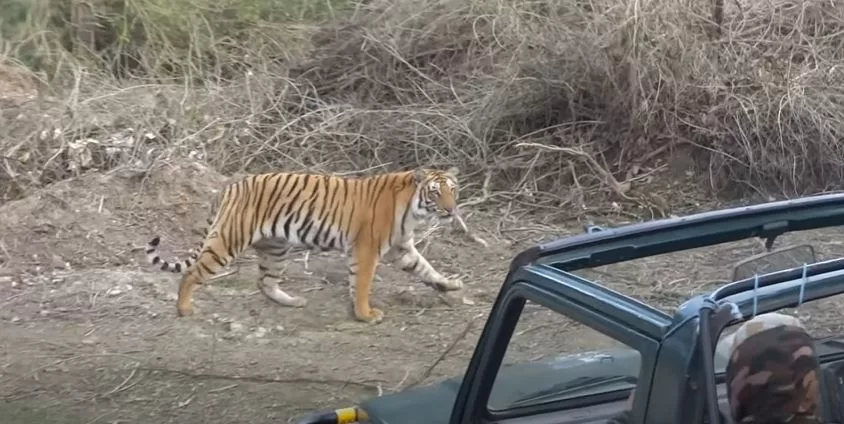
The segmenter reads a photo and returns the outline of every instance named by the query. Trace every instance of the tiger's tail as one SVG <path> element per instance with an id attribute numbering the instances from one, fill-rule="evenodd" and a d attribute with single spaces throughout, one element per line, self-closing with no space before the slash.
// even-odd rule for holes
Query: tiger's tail
<path id="1" fill-rule="evenodd" d="M 160 241 L 160 236 L 157 236 L 148 242 L 145 251 L 148 263 L 155 265 L 161 263 L 160 270 L 165 271 L 169 271 L 175 273 L 180 273 L 190 268 L 197 259 L 202 249 L 205 239 L 214 223 L 214 219 L 209 216 L 206 220 L 206 225 L 202 239 L 195 248 L 191 251 L 190 258 L 169 263 L 161 258 L 158 252 Z M 218 210 L 220 200 L 216 199 L 212 202 L 211 209 L 212 214 Z"/>
<path id="2" fill-rule="evenodd" d="M 175 273 L 180 273 L 190 268 L 196 260 L 201 249 L 201 244 L 191 252 L 190 258 L 180 261 L 176 261 L 172 263 L 162 260 L 158 252 L 158 248 L 160 243 L 160 237 L 158 235 L 149 242 L 145 251 L 147 256 L 147 261 L 151 264 L 155 265 L 161 263 L 160 270 L 165 271 L 169 271 Z"/>

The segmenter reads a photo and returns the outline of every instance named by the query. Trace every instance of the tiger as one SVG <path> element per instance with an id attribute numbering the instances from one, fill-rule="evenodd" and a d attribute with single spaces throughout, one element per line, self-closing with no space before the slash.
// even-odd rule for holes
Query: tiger
<path id="1" fill-rule="evenodd" d="M 415 248 L 414 229 L 429 218 L 449 222 L 457 212 L 458 186 L 458 167 L 451 167 L 445 170 L 421 168 L 359 177 L 345 177 L 323 174 L 275 172 L 249 175 L 226 186 L 212 201 L 204 236 L 189 258 L 171 263 L 162 260 L 158 253 L 160 236 L 153 237 L 145 250 L 148 262 L 153 265 L 160 264 L 160 270 L 182 274 L 178 291 L 177 312 L 180 317 L 193 315 L 192 299 L 194 291 L 251 246 L 257 253 L 259 274 L 257 286 L 267 298 L 281 306 L 302 308 L 308 303 L 304 297 L 291 295 L 281 289 L 283 260 L 292 250 L 341 251 L 347 255 L 349 293 L 356 320 L 374 324 L 383 321 L 384 311 L 370 306 L 370 292 L 378 262 L 397 263 L 400 268 L 439 292 L 461 290 L 464 284 L 460 278 L 445 278 Z"/>

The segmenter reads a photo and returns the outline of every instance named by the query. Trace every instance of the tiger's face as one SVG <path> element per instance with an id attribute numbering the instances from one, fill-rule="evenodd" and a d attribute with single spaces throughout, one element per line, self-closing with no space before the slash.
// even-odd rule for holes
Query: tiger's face
<path id="1" fill-rule="evenodd" d="M 419 203 L 416 208 L 428 215 L 436 215 L 439 219 L 446 220 L 450 220 L 457 211 L 458 188 L 457 175 L 459 171 L 456 167 L 451 167 L 445 171 L 417 169 L 414 174 L 418 186 L 419 194 Z"/>

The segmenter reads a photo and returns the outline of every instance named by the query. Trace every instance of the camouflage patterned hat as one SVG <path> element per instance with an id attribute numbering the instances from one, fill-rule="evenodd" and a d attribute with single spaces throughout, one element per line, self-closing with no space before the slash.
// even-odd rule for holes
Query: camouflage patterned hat
<path id="1" fill-rule="evenodd" d="M 811 336 L 796 318 L 780 314 L 766 314 L 747 321 L 736 332 L 732 340 L 730 356 L 726 371 L 728 395 L 733 419 L 738 423 L 785 423 L 797 418 L 812 418 L 816 416 L 819 399 L 818 372 L 819 365 Z"/>

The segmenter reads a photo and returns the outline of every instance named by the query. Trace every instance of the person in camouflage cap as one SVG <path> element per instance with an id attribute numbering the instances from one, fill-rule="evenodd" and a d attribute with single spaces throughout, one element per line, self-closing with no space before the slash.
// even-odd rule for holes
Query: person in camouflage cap
<path id="1" fill-rule="evenodd" d="M 727 388 L 732 418 L 737 423 L 774 423 L 813 424 L 822 422 L 818 419 L 819 385 L 819 364 L 812 339 L 800 321 L 791 316 L 775 313 L 771 313 L 755 317 L 744 323 L 730 338 L 730 355 L 726 370 Z"/>
<path id="2" fill-rule="evenodd" d="M 718 343 L 717 352 L 729 358 L 726 371 L 727 388 L 731 415 L 735 423 L 773 424 L 778 423 L 803 424 L 822 424 L 818 417 L 819 387 L 818 378 L 819 366 L 812 338 L 798 319 L 784 314 L 770 313 L 755 317 L 742 324 L 735 332 L 722 338 Z M 632 403 L 635 393 L 635 389 L 629 396 L 625 410 L 610 419 L 606 424 L 627 424 L 632 422 Z"/>

